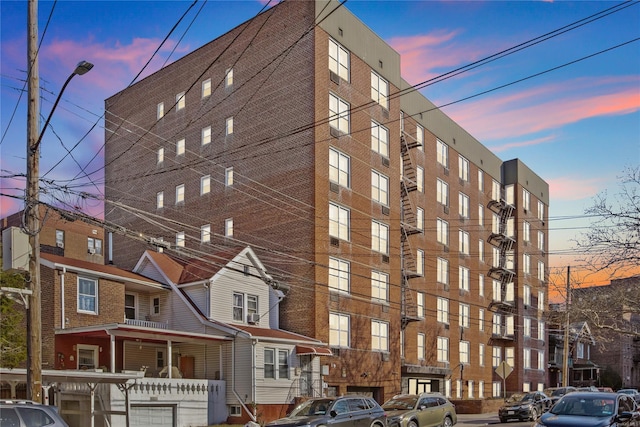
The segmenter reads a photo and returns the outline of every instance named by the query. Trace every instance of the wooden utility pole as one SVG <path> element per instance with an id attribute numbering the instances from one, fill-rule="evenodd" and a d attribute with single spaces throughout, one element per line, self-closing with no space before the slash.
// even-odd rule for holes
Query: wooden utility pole
<path id="1" fill-rule="evenodd" d="M 28 0 L 28 41 L 27 45 L 28 53 L 28 99 L 27 122 L 27 169 L 25 211 L 26 215 L 26 229 L 29 235 L 29 241 L 31 249 L 29 260 L 29 282 L 32 293 L 28 311 L 27 326 L 28 339 L 27 344 L 27 398 L 42 403 L 42 341 L 40 259 L 39 233 L 40 229 L 39 210 L 39 158 L 40 152 L 37 143 L 40 135 L 39 124 L 40 101 L 39 78 L 38 45 L 38 0 Z"/>
<path id="2" fill-rule="evenodd" d="M 565 303 L 565 314 L 564 347 L 563 351 L 564 355 L 563 360 L 563 381 L 562 383 L 564 387 L 568 387 L 569 371 L 569 328 L 570 322 L 569 318 L 570 298 L 570 265 L 567 268 L 566 294 Z"/>

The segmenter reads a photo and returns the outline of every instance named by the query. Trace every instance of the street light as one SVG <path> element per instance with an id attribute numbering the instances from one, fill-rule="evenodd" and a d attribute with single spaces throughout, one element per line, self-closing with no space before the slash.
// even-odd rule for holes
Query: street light
<path id="1" fill-rule="evenodd" d="M 30 43 L 29 48 L 30 67 L 29 78 L 29 102 L 27 118 L 28 135 L 27 142 L 27 176 L 25 205 L 26 227 L 29 237 L 29 242 L 31 251 L 29 259 L 29 278 L 32 295 L 28 310 L 27 327 L 28 338 L 27 343 L 27 361 L 28 365 L 27 374 L 27 398 L 42 403 L 42 329 L 41 306 L 40 253 L 39 233 L 40 229 L 39 210 L 39 147 L 45 131 L 66 87 L 75 75 L 82 75 L 93 69 L 93 64 L 82 60 L 65 82 L 60 91 L 42 129 L 38 130 L 39 81 L 37 53 L 34 49 L 34 44 Z M 36 135 L 38 140 L 33 142 Z"/>

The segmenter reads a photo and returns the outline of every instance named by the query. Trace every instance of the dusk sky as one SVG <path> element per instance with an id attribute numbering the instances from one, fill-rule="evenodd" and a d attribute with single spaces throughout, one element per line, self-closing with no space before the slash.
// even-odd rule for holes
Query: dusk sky
<path id="1" fill-rule="evenodd" d="M 593 204 L 593 197 L 600 192 L 617 193 L 624 168 L 640 166 L 640 5 L 638 1 L 393 1 L 349 0 L 343 5 L 402 55 L 402 76 L 414 85 L 562 28 L 568 30 L 535 45 L 422 89 L 422 93 L 503 160 L 519 158 L 550 185 L 549 253 L 552 268 L 570 265 L 578 275 L 582 267 L 574 260 L 573 241 L 595 218 L 584 218 L 585 209 Z M 41 178 L 96 194 L 102 193 L 103 176 L 99 171 L 103 162 L 104 124 L 102 119 L 105 99 L 128 86 L 151 59 L 138 80 L 255 16 L 266 4 L 262 1 L 72 1 L 39 2 L 40 70 L 43 124 L 64 81 L 82 59 L 96 64 L 92 71 L 71 81 L 54 115 L 42 143 Z M 0 218 L 21 209 L 21 201 L 8 195 L 23 196 L 25 177 L 11 178 L 26 171 L 26 118 L 27 2 L 0 0 L 1 69 Z M 102 216 L 100 204 L 76 202 L 93 215 Z M 51 202 L 44 194 L 41 200 Z"/>

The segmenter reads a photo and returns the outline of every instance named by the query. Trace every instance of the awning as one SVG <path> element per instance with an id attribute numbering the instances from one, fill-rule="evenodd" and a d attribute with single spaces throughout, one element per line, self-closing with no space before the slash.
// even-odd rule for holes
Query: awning
<path id="1" fill-rule="evenodd" d="M 298 356 L 305 355 L 333 356 L 333 354 L 329 348 L 317 347 L 297 345 L 295 348 Z"/>

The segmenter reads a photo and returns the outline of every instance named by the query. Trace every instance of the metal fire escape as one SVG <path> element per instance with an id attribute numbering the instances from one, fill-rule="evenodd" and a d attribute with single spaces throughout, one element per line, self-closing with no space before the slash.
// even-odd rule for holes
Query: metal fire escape
<path id="1" fill-rule="evenodd" d="M 401 183 L 401 201 L 402 205 L 401 216 L 401 253 L 402 259 L 401 318 L 402 330 L 411 322 L 420 320 L 418 313 L 418 308 L 412 291 L 409 285 L 409 281 L 414 278 L 422 277 L 422 273 L 417 271 L 416 254 L 412 249 L 409 236 L 423 232 L 417 225 L 416 211 L 410 197 L 410 193 L 417 190 L 416 171 L 410 154 L 410 150 L 416 148 L 420 145 L 417 141 L 403 130 L 401 134 L 401 152 L 402 156 Z"/>
<path id="2" fill-rule="evenodd" d="M 498 281 L 500 285 L 499 293 L 494 292 L 493 298 L 489 308 L 492 312 L 500 314 L 503 323 L 497 332 L 494 328 L 492 339 L 513 341 L 515 337 L 513 329 L 513 317 L 516 310 L 514 294 L 514 251 L 516 242 L 511 230 L 509 230 L 509 222 L 513 217 L 515 207 L 501 196 L 499 200 L 491 200 L 487 206 L 492 212 L 498 215 L 499 219 L 498 230 L 489 236 L 488 242 L 499 250 L 499 258 L 489 270 L 488 276 L 494 280 Z"/>

